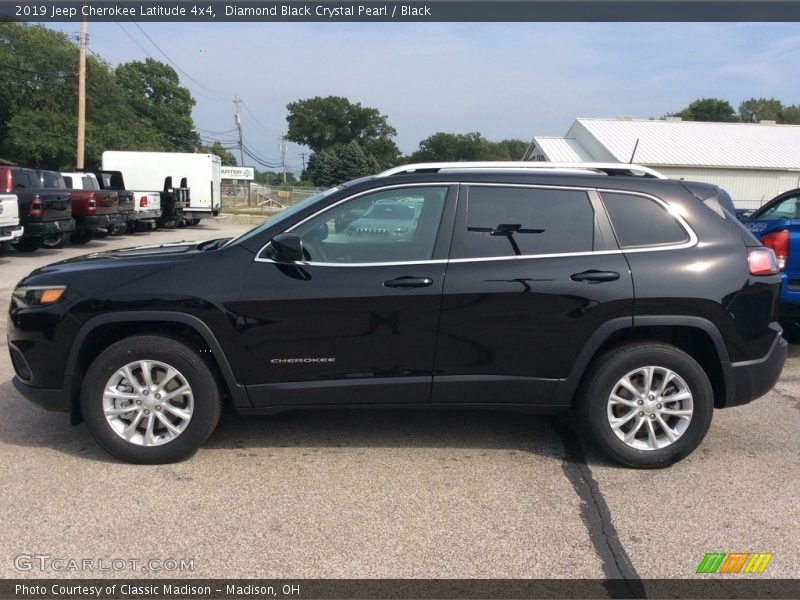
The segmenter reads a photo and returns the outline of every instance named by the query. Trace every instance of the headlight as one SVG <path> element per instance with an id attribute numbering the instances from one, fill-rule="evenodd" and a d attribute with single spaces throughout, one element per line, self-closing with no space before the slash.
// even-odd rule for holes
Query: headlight
<path id="1" fill-rule="evenodd" d="M 21 307 L 31 307 L 52 305 L 58 301 L 63 295 L 67 288 L 67 285 L 60 285 L 38 286 L 18 286 L 13 293 L 13 300 Z"/>

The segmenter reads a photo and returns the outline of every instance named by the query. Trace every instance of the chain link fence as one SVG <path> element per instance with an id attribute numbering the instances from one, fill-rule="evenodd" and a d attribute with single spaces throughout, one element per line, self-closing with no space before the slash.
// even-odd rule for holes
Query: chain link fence
<path id="1" fill-rule="evenodd" d="M 280 211 L 300 202 L 324 189 L 322 188 L 297 187 L 289 186 L 269 186 L 252 183 L 249 189 L 245 186 L 227 185 L 221 185 L 222 196 L 221 201 L 223 212 L 248 214 L 269 214 Z"/>

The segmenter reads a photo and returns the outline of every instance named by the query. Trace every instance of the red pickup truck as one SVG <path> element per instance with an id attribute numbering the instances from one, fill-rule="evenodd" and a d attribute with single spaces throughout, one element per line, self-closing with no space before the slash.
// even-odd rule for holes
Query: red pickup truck
<path id="1" fill-rule="evenodd" d="M 75 229 L 69 236 L 69 241 L 74 244 L 84 244 L 88 242 L 94 237 L 103 237 L 124 226 L 123 218 L 120 212 L 120 204 L 118 191 L 102 190 L 94 174 L 83 172 L 62 173 L 66 187 L 70 189 L 70 197 L 72 209 L 72 215 L 76 223 Z"/>

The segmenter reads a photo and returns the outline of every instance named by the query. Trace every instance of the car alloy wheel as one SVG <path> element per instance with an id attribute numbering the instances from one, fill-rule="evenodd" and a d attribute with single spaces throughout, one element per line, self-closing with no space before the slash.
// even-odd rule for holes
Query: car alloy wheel
<path id="1" fill-rule="evenodd" d="M 194 395 L 186 379 L 177 369 L 163 362 L 151 360 L 140 360 L 125 365 L 113 374 L 106 384 L 103 396 L 103 410 L 108 423 L 115 433 L 128 442 L 142 446 L 154 446 L 170 442 L 183 433 L 191 420 L 194 409 Z"/>
<path id="2" fill-rule="evenodd" d="M 608 398 L 607 409 L 608 421 L 617 438 L 630 447 L 641 450 L 656 450 L 667 447 L 678 440 L 686 431 L 691 421 L 693 412 L 693 396 L 686 382 L 676 373 L 668 368 L 656 366 L 647 366 L 628 373 L 619 380 Z"/>
<path id="3" fill-rule="evenodd" d="M 144 464 L 161 464 L 183 459 L 193 454 L 215 429 L 221 410 L 221 393 L 211 366 L 196 350 L 192 341 L 186 341 L 160 335 L 136 335 L 121 339 L 103 350 L 92 363 L 86 373 L 81 389 L 80 410 L 87 427 L 100 445 L 112 454 L 126 461 Z"/>
<path id="4" fill-rule="evenodd" d="M 708 376 L 696 360 L 679 348 L 662 342 L 641 340 L 624 343 L 606 351 L 596 358 L 588 370 L 576 399 L 582 427 L 589 437 L 611 458 L 623 464 L 638 468 L 663 468 L 689 455 L 702 441 L 711 423 L 714 407 L 714 393 Z"/>

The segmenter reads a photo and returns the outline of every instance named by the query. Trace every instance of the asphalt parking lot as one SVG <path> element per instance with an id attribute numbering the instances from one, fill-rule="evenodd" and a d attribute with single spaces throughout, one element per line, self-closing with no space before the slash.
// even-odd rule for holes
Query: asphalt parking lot
<path id="1" fill-rule="evenodd" d="M 193 458 L 178 464 L 148 467 L 123 464 L 111 458 L 93 442 L 84 426 L 71 427 L 67 415 L 46 412 L 22 398 L 12 387 L 4 318 L 0 322 L 0 501 L 3 511 L 0 544 L 0 577 L 92 577 L 100 574 L 17 568 L 14 559 L 22 554 L 81 559 L 193 560 L 193 571 L 121 570 L 103 576 L 294 578 L 691 578 L 706 552 L 768 552 L 774 555 L 763 577 L 792 578 L 800 571 L 800 346 L 794 345 L 779 384 L 766 396 L 746 406 L 717 412 L 706 440 L 692 456 L 667 470 L 637 471 L 617 467 L 577 441 L 569 420 L 498 412 L 383 411 L 294 412 L 267 418 L 224 417 L 217 431 Z M 23 255 L 12 251 L 0 258 L 0 301 L 5 308 L 16 281 L 37 266 L 90 251 L 135 245 L 230 236 L 249 226 L 230 217 L 196 227 L 96 240 L 87 246 Z"/>

